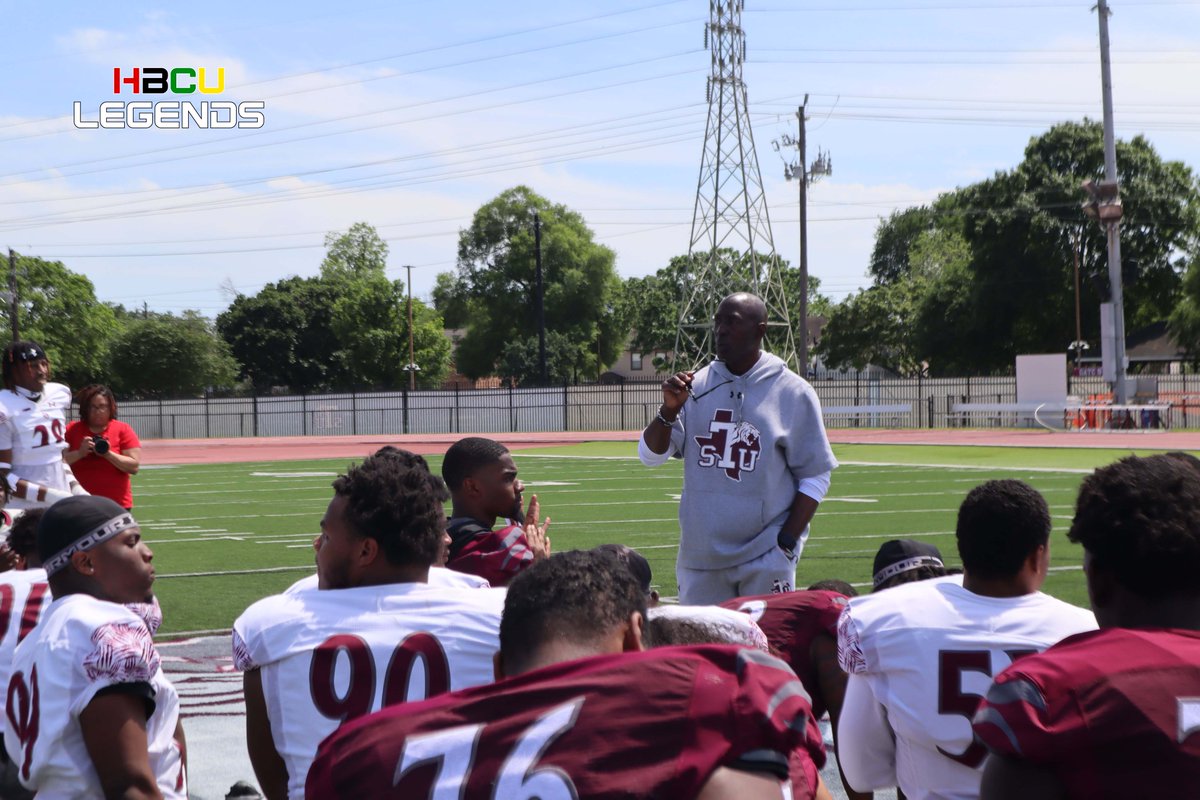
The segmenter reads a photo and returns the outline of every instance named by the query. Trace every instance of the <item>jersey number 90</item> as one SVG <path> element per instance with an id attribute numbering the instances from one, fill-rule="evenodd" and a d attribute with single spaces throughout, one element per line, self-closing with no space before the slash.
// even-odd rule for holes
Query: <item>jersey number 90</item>
<path id="1" fill-rule="evenodd" d="M 366 641 L 356 635 L 340 634 L 329 638 L 314 650 L 310 668 L 310 687 L 313 704 L 322 715 L 343 723 L 371 712 L 376 686 L 376 667 L 374 655 Z M 429 633 L 413 633 L 402 640 L 392 653 L 384 675 L 382 707 L 386 707 L 412 700 L 426 699 L 449 691 L 449 667 L 446 654 L 438 640 Z M 345 691 L 339 694 L 335 685 L 335 672 L 338 668 L 339 654 L 347 654 L 348 678 Z M 423 692 L 414 692 L 409 697 L 409 688 L 414 667 L 418 658 L 423 662 L 425 678 Z"/>

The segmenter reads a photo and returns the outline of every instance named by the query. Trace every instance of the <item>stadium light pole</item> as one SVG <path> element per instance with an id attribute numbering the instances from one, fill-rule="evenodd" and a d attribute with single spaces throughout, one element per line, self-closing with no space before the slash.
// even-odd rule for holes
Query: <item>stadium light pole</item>
<path id="1" fill-rule="evenodd" d="M 1119 226 L 1121 215 L 1115 145 L 1108 23 L 1109 11 L 1106 0 L 1098 0 L 1096 8 L 1098 12 L 1102 83 L 1105 179 L 1100 185 L 1089 181 L 1083 186 L 1091 198 L 1084 211 L 1099 221 L 1106 231 L 1108 250 L 1108 269 L 1110 282 L 1113 323 L 1111 341 L 1102 340 L 1103 349 L 1111 348 L 1114 367 L 1112 385 L 1114 405 L 1125 405 L 1128 401 L 1126 370 L 1125 332 Z"/>

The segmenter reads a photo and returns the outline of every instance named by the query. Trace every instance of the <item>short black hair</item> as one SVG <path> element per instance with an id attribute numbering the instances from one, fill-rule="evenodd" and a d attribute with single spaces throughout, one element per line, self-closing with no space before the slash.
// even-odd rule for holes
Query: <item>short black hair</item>
<path id="1" fill-rule="evenodd" d="M 1043 496 L 1026 482 L 1012 479 L 987 481 L 971 491 L 959 508 L 956 529 L 956 536 L 960 558 L 967 573 L 984 579 L 1001 579 L 1015 577 L 1027 559 L 1039 547 L 1047 544 L 1052 526 L 1048 506 Z"/>
<path id="2" fill-rule="evenodd" d="M 635 610 L 646 618 L 647 606 L 646 596 L 628 568 L 611 553 L 576 550 L 555 554 L 534 564 L 517 575 L 508 586 L 499 633 L 501 658 L 507 675 L 517 674 L 539 648 L 554 639 L 584 645 L 600 641 L 626 622 Z"/>
<path id="3" fill-rule="evenodd" d="M 810 591 L 830 591 L 839 593 L 849 597 L 854 597 L 858 596 L 858 591 L 849 583 L 843 580 L 835 579 L 826 579 L 815 583 L 806 588 Z"/>
<path id="4" fill-rule="evenodd" d="M 735 641 L 730 638 L 724 629 L 706 624 L 698 620 L 664 615 L 657 615 L 650 618 L 646 624 L 645 638 L 647 646 L 652 648 L 669 646 L 713 644 L 731 644 L 742 645 L 742 641 Z"/>
<path id="5" fill-rule="evenodd" d="M 648 560 L 634 549 L 622 544 L 614 543 L 605 543 L 592 548 L 598 552 L 605 552 L 615 557 L 624 564 L 638 582 L 645 594 L 650 595 L 652 584 L 652 571 Z"/>
<path id="6" fill-rule="evenodd" d="M 30 554 L 37 555 L 37 529 L 46 508 L 27 509 L 13 522 L 8 534 L 7 544 L 10 550 L 16 555 L 28 558 Z"/>
<path id="7" fill-rule="evenodd" d="M 1112 572 L 1123 587 L 1143 597 L 1197 596 L 1200 587 L 1200 474 L 1187 460 L 1170 454 L 1145 457 L 1130 456 L 1098 470 L 1083 480 L 1068 538 L 1088 550 L 1096 565 Z"/>
<path id="8" fill-rule="evenodd" d="M 465 480 L 482 467 L 497 461 L 510 450 L 504 445 L 494 440 L 482 437 L 466 437 L 454 443 L 447 451 L 444 457 L 441 470 L 443 478 L 451 491 L 457 491 Z"/>
<path id="9" fill-rule="evenodd" d="M 32 360 L 32 356 L 40 352 L 42 357 L 47 357 L 43 348 L 38 343 L 27 340 L 20 340 L 9 343 L 0 354 L 0 374 L 4 387 L 13 390 L 15 386 L 15 382 L 13 378 L 13 371 L 16 363 Z"/>
<path id="10" fill-rule="evenodd" d="M 1171 451 L 1164 454 L 1168 457 L 1177 459 L 1191 467 L 1200 474 L 1200 459 L 1193 454 L 1182 451 Z"/>
<path id="11" fill-rule="evenodd" d="M 431 565 L 436 561 L 445 525 L 444 503 L 449 497 L 443 482 L 429 470 L 427 462 L 421 456 L 395 448 L 368 457 L 360 465 L 352 465 L 331 484 L 336 494 L 346 498 L 346 520 L 358 534 L 376 539 L 388 562 L 396 566 L 415 564 Z"/>

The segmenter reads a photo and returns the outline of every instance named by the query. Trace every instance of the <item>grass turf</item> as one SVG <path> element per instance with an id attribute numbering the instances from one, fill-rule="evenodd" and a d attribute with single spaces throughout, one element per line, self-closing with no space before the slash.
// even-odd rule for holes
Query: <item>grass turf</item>
<path id="1" fill-rule="evenodd" d="M 185 466 L 143 470 L 135 480 L 135 513 L 154 552 L 159 578 L 156 589 L 165 612 L 162 634 L 227 629 L 239 613 L 253 600 L 277 592 L 314 570 L 311 543 L 331 494 L 330 481 L 350 462 L 331 460 Z M 842 465 L 835 473 L 830 493 L 819 511 L 797 572 L 799 587 L 830 577 L 866 585 L 870 580 L 873 554 L 889 538 L 921 538 L 937 544 L 950 565 L 957 565 L 953 534 L 957 506 L 972 487 L 993 477 L 1023 478 L 1046 495 L 1053 516 L 1052 571 L 1045 590 L 1070 602 L 1086 606 L 1079 548 L 1065 539 L 1081 475 L 1129 452 L 1114 450 L 916 446 L 842 445 L 834 448 Z M 639 550 L 650 561 L 660 594 L 675 595 L 674 562 L 678 538 L 676 515 L 682 468 L 677 460 L 653 470 L 640 466 L 631 443 L 589 443 L 565 447 L 522 450 L 514 453 L 528 495 L 535 492 L 552 522 L 550 532 L 555 550 L 586 548 L 605 542 L 623 542 Z M 430 457 L 431 466 L 438 471 L 441 457 Z"/>

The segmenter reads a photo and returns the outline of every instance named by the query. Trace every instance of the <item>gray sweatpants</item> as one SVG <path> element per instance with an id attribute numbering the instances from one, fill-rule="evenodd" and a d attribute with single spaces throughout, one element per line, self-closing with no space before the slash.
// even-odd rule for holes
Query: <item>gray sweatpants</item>
<path id="1" fill-rule="evenodd" d="M 795 587 L 795 576 L 801 543 L 791 558 L 780 546 L 773 547 L 765 554 L 753 560 L 727 568 L 712 570 L 694 569 L 676 565 L 676 573 L 679 590 L 679 603 L 687 605 L 711 605 L 736 597 L 793 591 Z"/>

